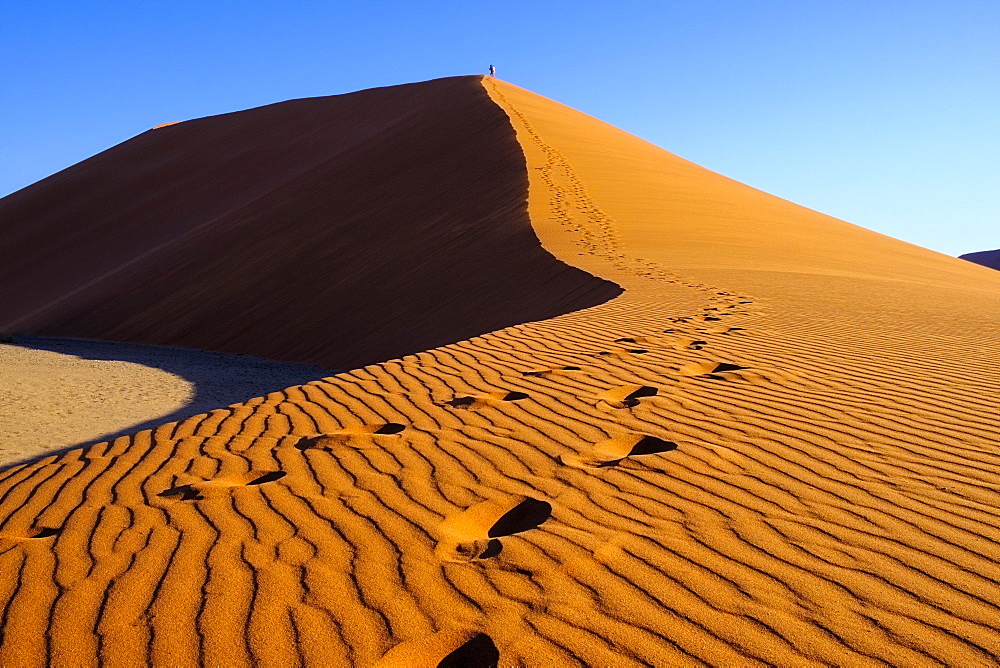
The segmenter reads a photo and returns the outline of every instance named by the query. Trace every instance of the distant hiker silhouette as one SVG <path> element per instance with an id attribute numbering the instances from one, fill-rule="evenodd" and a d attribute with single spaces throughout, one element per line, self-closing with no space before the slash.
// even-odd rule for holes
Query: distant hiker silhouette
<path id="1" fill-rule="evenodd" d="M 495 67 L 491 64 L 489 67 L 489 75 L 492 77 L 496 76 L 495 75 Z"/>

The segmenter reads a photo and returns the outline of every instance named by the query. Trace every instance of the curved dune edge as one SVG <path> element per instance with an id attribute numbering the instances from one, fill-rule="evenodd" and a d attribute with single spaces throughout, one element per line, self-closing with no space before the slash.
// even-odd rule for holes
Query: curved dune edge
<path id="1" fill-rule="evenodd" d="M 531 177 L 529 212 L 544 246 L 564 259 L 626 286 L 625 295 L 603 305 L 356 370 L 115 441 L 8 470 L 0 477 L 0 593 L 6 621 L 0 663 L 78 663 L 91 657 L 115 663 L 246 665 L 486 665 L 498 655 L 500 665 L 738 665 L 993 664 L 1000 655 L 1000 542 L 995 539 L 1000 456 L 996 454 L 998 281 L 887 241 L 882 264 L 861 247 L 853 264 L 828 250 L 842 235 L 841 251 L 874 242 L 839 223 L 817 258 L 787 257 L 797 213 L 785 213 L 786 236 L 773 228 L 745 252 L 693 248 L 678 267 L 679 245 L 660 244 L 641 228 L 643 209 L 671 206 L 663 180 L 628 185 L 620 163 L 638 150 L 604 152 L 606 164 L 585 158 L 600 124 L 568 122 L 561 111 L 499 83 L 513 122 L 525 121 L 541 140 L 534 148 L 522 137 Z M 731 213 L 732 183 L 718 176 L 712 200 Z M 677 235 L 697 237 L 676 211 Z M 691 222 L 703 226 L 714 216 L 710 207 Z"/>
<path id="2" fill-rule="evenodd" d="M 525 322 L 541 320 L 606 302 L 623 291 L 617 286 L 560 261 L 541 247 L 528 216 L 525 158 L 506 114 L 493 103 L 476 76 L 460 76 L 331 96 L 293 100 L 150 130 L 0 200 L 0 243 L 9 257 L 0 267 L 0 330 L 251 354 L 268 359 L 348 369 L 407 355 Z"/>
<path id="3" fill-rule="evenodd" d="M 77 447 L 108 440 L 235 403 L 274 390 L 328 376 L 333 371 L 319 367 L 281 363 L 243 355 L 84 340 L 18 337 L 17 343 L 0 343 L 0 457 L 0 466 L 5 467 Z"/>

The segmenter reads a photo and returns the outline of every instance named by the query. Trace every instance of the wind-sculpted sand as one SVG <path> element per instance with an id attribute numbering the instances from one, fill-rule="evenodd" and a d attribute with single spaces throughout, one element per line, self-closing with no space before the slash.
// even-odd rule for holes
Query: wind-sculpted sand
<path id="1" fill-rule="evenodd" d="M 898 242 L 779 200 L 709 172 L 573 110 L 496 80 L 485 79 L 482 90 L 507 114 L 527 159 L 530 219 L 543 245 L 559 258 L 626 289 L 608 303 L 367 366 L 116 440 L 9 469 L 0 478 L 0 601 L 4 601 L 1 664 L 420 666 L 996 665 L 1000 660 L 1000 453 L 997 448 L 1000 400 L 1000 282 L 990 270 Z"/>

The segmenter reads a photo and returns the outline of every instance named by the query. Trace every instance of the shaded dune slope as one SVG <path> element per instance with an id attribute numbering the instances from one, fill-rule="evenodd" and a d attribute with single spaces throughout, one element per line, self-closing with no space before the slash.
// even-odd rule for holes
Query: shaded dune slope
<path id="1" fill-rule="evenodd" d="M 990 251 L 983 251 L 970 253 L 959 256 L 962 259 L 987 267 L 994 269 L 1000 269 L 1000 250 L 992 250 Z"/>
<path id="2" fill-rule="evenodd" d="M 476 77 L 459 77 L 330 97 L 298 100 L 153 129 L 0 201 L 0 232 L 5 260 L 0 266 L 0 330 L 192 347 L 349 368 L 442 345 L 521 322 L 540 320 L 605 301 L 621 293 L 615 286 L 558 261 L 540 247 L 527 216 L 525 160 L 504 113 L 491 102 Z"/>
<path id="3" fill-rule="evenodd" d="M 623 296 L 601 305 L 361 368 L 148 431 L 7 470 L 0 475 L 0 598 L 4 629 L 0 663 L 104 661 L 111 664 L 384 666 L 995 665 L 1000 661 L 1000 454 L 997 450 L 1000 407 L 1000 281 L 993 272 L 836 221 L 713 174 L 573 110 L 500 81 L 482 84 L 509 117 L 528 161 L 530 219 L 545 247 L 567 261 L 627 288 Z"/>

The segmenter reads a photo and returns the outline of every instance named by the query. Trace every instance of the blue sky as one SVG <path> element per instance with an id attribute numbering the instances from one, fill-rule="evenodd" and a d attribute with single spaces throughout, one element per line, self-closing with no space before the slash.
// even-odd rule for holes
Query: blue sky
<path id="1" fill-rule="evenodd" d="M 1000 247 L 1000 3 L 995 0 L 696 0 L 649 2 L 321 2 L 312 0 L 256 1 L 3 0 L 0 4 L 0 195 L 7 194 L 162 122 L 221 113 L 292 98 L 331 94 L 451 75 L 482 72 L 493 62 L 502 78 L 587 112 L 704 166 L 784 198 L 892 236 L 950 254 Z"/>

